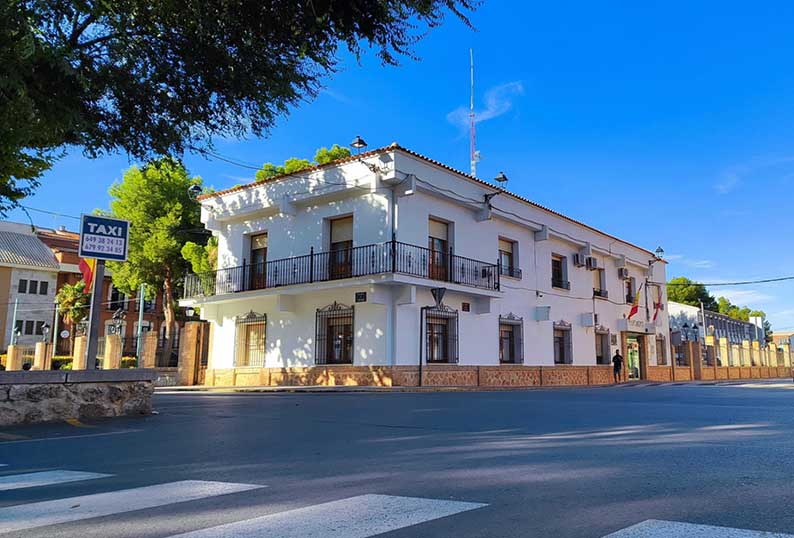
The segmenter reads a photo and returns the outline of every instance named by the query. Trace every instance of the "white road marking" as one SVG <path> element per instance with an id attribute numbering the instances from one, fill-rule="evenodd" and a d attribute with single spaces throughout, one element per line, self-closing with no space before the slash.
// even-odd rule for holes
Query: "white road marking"
<path id="1" fill-rule="evenodd" d="M 95 479 L 107 477 L 112 475 L 96 473 L 65 470 L 53 470 L 0 477 L 0 491 L 42 486 L 78 481 Z"/>
<path id="2" fill-rule="evenodd" d="M 640 523 L 608 535 L 603 538 L 794 538 L 794 535 L 779 533 L 766 532 L 723 527 L 657 520 L 647 520 Z"/>
<path id="3" fill-rule="evenodd" d="M 140 432 L 140 429 L 129 429 L 127 430 L 122 430 L 100 433 L 58 436 L 39 438 L 28 438 L 17 440 L 12 440 L 0 442 L 2 446 L 11 444 L 22 443 L 28 443 L 48 441 L 54 441 L 86 438 L 107 436 L 114 435 L 119 435 Z"/>
<path id="4" fill-rule="evenodd" d="M 128 512 L 221 495 L 240 492 L 265 487 L 260 485 L 188 480 L 110 492 L 18 505 L 0 509 L 0 533 L 4 533 Z"/>
<path id="5" fill-rule="evenodd" d="M 177 535 L 170 538 L 368 538 L 376 535 L 486 506 L 486 504 L 441 500 L 369 494 L 287 511 Z"/>

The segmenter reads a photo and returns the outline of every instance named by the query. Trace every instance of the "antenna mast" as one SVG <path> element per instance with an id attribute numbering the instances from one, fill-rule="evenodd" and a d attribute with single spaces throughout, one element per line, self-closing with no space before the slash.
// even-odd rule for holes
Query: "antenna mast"
<path id="1" fill-rule="evenodd" d="M 479 155 L 476 149 L 475 124 L 474 97 L 474 72 L 473 49 L 470 48 L 470 80 L 471 84 L 470 91 L 470 112 L 469 116 L 470 120 L 470 169 L 471 175 L 476 177 L 476 163 L 480 160 Z"/>

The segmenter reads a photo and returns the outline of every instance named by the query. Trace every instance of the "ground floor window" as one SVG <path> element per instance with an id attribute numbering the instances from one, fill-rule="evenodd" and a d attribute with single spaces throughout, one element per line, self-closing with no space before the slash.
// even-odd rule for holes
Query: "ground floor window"
<path id="1" fill-rule="evenodd" d="M 266 355 L 266 334 L 267 320 L 266 315 L 256 313 L 252 311 L 247 314 L 236 319 L 235 327 L 236 331 L 235 354 L 234 367 L 264 367 Z"/>
<path id="2" fill-rule="evenodd" d="M 331 305 L 317 310 L 316 319 L 316 364 L 353 364 L 354 339 L 354 308 L 336 302 Z"/>
<path id="3" fill-rule="evenodd" d="M 500 363 L 509 363 L 518 364 L 523 362 L 522 323 L 522 318 L 517 317 L 511 313 L 506 316 L 500 316 L 499 323 L 499 357 Z"/>
<path id="4" fill-rule="evenodd" d="M 611 364 L 610 341 L 610 334 L 607 332 L 597 331 L 595 335 L 596 355 L 596 363 L 600 365 L 607 365 Z"/>
<path id="5" fill-rule="evenodd" d="M 571 329 L 569 324 L 555 324 L 553 336 L 554 356 L 554 360 L 555 364 L 572 364 L 572 352 Z"/>
<path id="6" fill-rule="evenodd" d="M 667 359 L 665 338 L 661 335 L 657 335 L 656 340 L 656 355 L 657 365 L 662 366 L 667 365 Z"/>
<path id="7" fill-rule="evenodd" d="M 424 317 L 425 349 L 427 362 L 444 363 L 458 363 L 458 312 L 443 306 L 423 309 Z"/>

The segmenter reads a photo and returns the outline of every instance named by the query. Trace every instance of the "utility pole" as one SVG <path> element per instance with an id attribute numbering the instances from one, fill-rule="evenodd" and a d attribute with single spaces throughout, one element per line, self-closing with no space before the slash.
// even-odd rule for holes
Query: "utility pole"
<path id="1" fill-rule="evenodd" d="M 52 348 L 51 356 L 55 356 L 57 349 L 57 342 L 59 327 L 59 307 L 56 303 L 55 310 L 55 314 L 53 322 Z"/>
<path id="2" fill-rule="evenodd" d="M 11 344 L 16 345 L 17 334 L 16 325 L 19 299 L 16 297 L 14 304 L 14 308 L 13 310 L 11 339 Z"/>
<path id="3" fill-rule="evenodd" d="M 140 291 L 139 300 L 138 324 L 137 329 L 136 352 L 136 366 L 141 367 L 142 341 L 143 317 L 144 309 L 145 283 L 142 283 Z"/>

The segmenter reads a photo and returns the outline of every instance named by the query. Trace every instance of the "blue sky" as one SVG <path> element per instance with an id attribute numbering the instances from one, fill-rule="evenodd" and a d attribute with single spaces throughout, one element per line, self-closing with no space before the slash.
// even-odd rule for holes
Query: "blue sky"
<path id="1" fill-rule="evenodd" d="M 476 129 L 482 158 L 477 175 L 489 180 L 501 169 L 510 177 L 509 189 L 651 250 L 663 245 L 670 262 L 667 273 L 715 283 L 794 274 L 791 203 L 794 180 L 794 73 L 793 4 L 785 2 L 674 2 L 658 3 L 573 1 L 540 3 L 488 0 L 471 18 L 478 31 L 472 32 L 452 17 L 415 47 L 421 61 L 405 59 L 401 68 L 383 68 L 371 52 L 360 63 L 343 53 L 341 70 L 317 99 L 294 110 L 264 139 L 217 141 L 217 152 L 256 165 L 293 156 L 310 157 L 319 145 L 346 144 L 359 133 L 373 148 L 393 141 L 464 170 L 468 169 L 468 139 L 457 120 L 457 108 L 468 106 L 468 48 L 474 47 L 477 79 L 476 106 L 482 120 Z M 75 151 L 56 165 L 26 205 L 74 215 L 107 205 L 107 188 L 131 163 L 120 154 L 90 161 Z M 711 292 L 765 311 L 776 329 L 794 329 L 794 282 L 736 287 L 715 286 Z M 219 189 L 251 179 L 254 171 L 190 155 L 185 160 L 191 172 Z M 33 213 L 37 225 L 77 227 L 74 220 Z M 24 221 L 26 217 L 16 210 L 11 220 Z"/>

